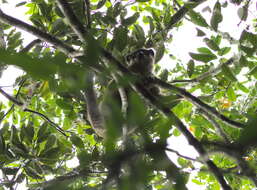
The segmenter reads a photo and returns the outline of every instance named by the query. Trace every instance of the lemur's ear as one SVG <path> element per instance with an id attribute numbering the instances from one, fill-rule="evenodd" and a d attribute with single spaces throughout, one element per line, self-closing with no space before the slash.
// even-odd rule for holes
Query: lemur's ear
<path id="1" fill-rule="evenodd" d="M 132 56 L 131 55 L 127 55 L 126 57 L 126 61 L 129 62 L 131 60 Z"/>

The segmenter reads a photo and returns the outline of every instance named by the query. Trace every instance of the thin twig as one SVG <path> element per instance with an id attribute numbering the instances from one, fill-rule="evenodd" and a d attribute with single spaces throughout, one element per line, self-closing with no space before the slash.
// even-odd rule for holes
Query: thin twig
<path id="1" fill-rule="evenodd" d="M 68 137 L 65 133 L 62 128 L 57 125 L 57 124 L 52 121 L 45 115 L 39 112 L 26 108 L 25 107 L 24 111 L 27 112 L 33 113 L 39 116 L 44 119 L 57 129 L 57 130 L 65 136 Z"/>
<path id="2" fill-rule="evenodd" d="M 34 114 L 38 115 L 47 121 L 53 126 L 60 132 L 65 136 L 68 137 L 62 129 L 55 123 L 48 118 L 48 117 L 41 113 L 27 108 L 24 108 L 23 111 L 28 112 L 34 113 Z M 21 107 L 24 106 L 24 103 L 19 101 L 15 98 L 8 94 L 0 88 L 0 93 L 4 95 L 8 100 L 14 103 L 14 105 L 17 105 Z"/>
<path id="3" fill-rule="evenodd" d="M 85 0 L 86 11 L 87 23 L 87 28 L 89 28 L 90 30 L 91 26 L 91 13 L 90 9 L 91 11 L 90 5 L 90 1 L 89 0 Z"/>
<path id="4" fill-rule="evenodd" d="M 0 93 L 4 96 L 9 100 L 15 104 L 15 105 L 22 106 L 25 104 L 19 101 L 15 98 L 10 95 L 0 88 Z"/>
<path id="5" fill-rule="evenodd" d="M 0 120 L 0 123 L 2 123 L 2 122 L 7 115 L 13 110 L 15 105 L 13 103 L 12 105 L 9 109 L 2 117 Z M 25 83 L 26 80 L 24 80 L 26 79 L 22 80 L 21 85 L 20 85 L 18 90 L 15 96 L 15 99 L 17 99 L 20 92 L 22 88 L 24 83 Z"/>
<path id="6" fill-rule="evenodd" d="M 40 39 L 35 39 L 37 40 L 34 40 L 31 42 L 19 52 L 23 53 L 28 52 L 36 45 L 42 42 Z"/>
<path id="7" fill-rule="evenodd" d="M 203 162 L 197 159 L 194 159 L 190 157 L 182 155 L 177 151 L 169 148 L 165 148 L 165 150 L 176 154 L 178 156 L 188 160 L 192 160 L 191 161 L 203 163 Z"/>
<path id="8" fill-rule="evenodd" d="M 60 8 L 71 26 L 71 27 L 73 30 L 82 41 L 84 42 L 86 41 L 85 39 L 86 31 L 82 24 L 74 13 L 72 9 L 66 0 L 57 0 L 57 2 Z"/>

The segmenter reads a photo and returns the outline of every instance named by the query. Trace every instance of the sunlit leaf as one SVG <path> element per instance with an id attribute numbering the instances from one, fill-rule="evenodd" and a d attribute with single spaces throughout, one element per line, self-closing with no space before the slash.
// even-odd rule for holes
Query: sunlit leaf
<path id="1" fill-rule="evenodd" d="M 192 59 L 188 62 L 187 67 L 187 73 L 190 78 L 194 72 L 194 70 L 195 64 L 193 60 Z"/>
<path id="2" fill-rule="evenodd" d="M 78 136 L 74 134 L 71 135 L 71 140 L 74 145 L 79 148 L 83 149 L 84 148 L 84 144 L 81 138 Z"/>
<path id="3" fill-rule="evenodd" d="M 217 56 L 213 54 L 203 54 L 189 53 L 190 56 L 195 60 L 203 62 L 207 62 L 217 59 Z"/>
<path id="4" fill-rule="evenodd" d="M 223 19 L 221 11 L 221 5 L 219 1 L 217 1 L 214 7 L 211 19 L 211 23 L 210 21 L 212 28 L 216 31 L 217 31 L 219 23 L 222 22 Z"/>
<path id="5" fill-rule="evenodd" d="M 127 18 L 122 21 L 122 25 L 127 26 L 131 25 L 135 23 L 139 17 L 140 16 L 139 13 L 134 13 L 133 15 Z"/>
<path id="6" fill-rule="evenodd" d="M 208 27 L 208 25 L 204 18 L 200 15 L 202 14 L 196 12 L 192 10 L 188 10 L 190 11 L 188 13 L 190 17 L 192 22 L 197 25 L 200 26 L 204 27 Z"/>

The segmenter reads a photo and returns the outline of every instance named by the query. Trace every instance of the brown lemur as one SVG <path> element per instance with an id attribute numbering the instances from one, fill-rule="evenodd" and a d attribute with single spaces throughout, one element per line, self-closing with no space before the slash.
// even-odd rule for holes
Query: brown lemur
<path id="1" fill-rule="evenodd" d="M 87 78 L 87 86 L 85 92 L 85 96 L 87 107 L 87 117 L 93 129 L 95 130 L 96 134 L 102 137 L 106 137 L 106 130 L 105 123 L 107 119 L 109 113 L 115 111 L 115 106 L 114 104 L 118 105 L 119 109 L 121 109 L 121 97 L 118 91 L 117 85 L 112 80 L 108 85 L 104 93 L 110 100 L 110 96 L 113 101 L 109 101 L 104 98 L 98 105 L 96 93 L 94 87 L 94 74 L 90 72 Z M 139 75 L 141 80 L 141 76 L 143 81 L 139 80 L 144 86 L 150 92 L 154 95 L 159 95 L 159 89 L 155 84 L 150 84 L 143 79 L 153 75 L 153 67 L 155 63 L 155 53 L 153 49 L 142 49 L 137 50 L 126 56 L 126 60 L 129 70 L 135 74 Z M 123 87 L 127 97 L 130 92 L 134 90 L 127 85 Z M 127 105 L 130 106 L 132 105 Z"/>

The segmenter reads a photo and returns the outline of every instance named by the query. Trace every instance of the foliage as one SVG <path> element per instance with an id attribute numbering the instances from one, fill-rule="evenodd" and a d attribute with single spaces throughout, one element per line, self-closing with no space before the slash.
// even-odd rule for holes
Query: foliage
<path id="1" fill-rule="evenodd" d="M 223 20 L 223 9 L 231 2 L 238 10 L 241 22 L 247 21 L 250 1 L 217 1 L 211 11 L 212 15 L 209 20 L 193 8 L 206 1 L 198 0 L 186 2 L 179 0 L 174 1 L 160 0 L 113 1 L 101 0 L 35 0 L 18 2 L 17 6 L 26 6 L 32 27 L 16 20 L 0 11 L 1 30 L 3 30 L 6 47 L 0 49 L 0 73 L 4 72 L 6 66 L 15 65 L 26 72 L 16 79 L 14 95 L 7 94 L 2 87 L 0 93 L 8 98 L 9 104 L 0 103 L 0 168 L 2 176 L 0 189 L 12 189 L 25 182 L 29 189 L 93 189 L 187 189 L 186 184 L 193 183 L 204 186 L 208 189 L 253 189 L 257 184 L 256 118 L 257 102 L 256 98 L 257 60 L 257 48 L 256 19 L 249 23 L 255 32 L 245 28 L 238 40 L 234 39 L 227 33 L 220 31 L 219 26 Z M 112 78 L 111 72 L 122 73 L 123 77 L 118 83 L 122 84 L 131 82 L 130 77 L 119 65 L 126 66 L 124 56 L 140 48 L 154 48 L 156 52 L 156 61 L 160 63 L 169 52 L 169 45 L 173 40 L 172 31 L 181 28 L 185 19 L 194 24 L 197 32 L 197 38 L 206 45 L 189 54 L 191 58 L 187 63 L 182 63 L 174 54 L 164 62 L 176 61 L 176 66 L 170 70 L 156 66 L 155 73 L 160 79 L 154 77 L 144 79 L 160 86 L 163 96 L 156 98 L 144 92 L 144 87 L 135 85 L 136 93 L 130 97 L 134 112 L 124 117 L 119 109 L 112 112 L 108 129 L 108 136 L 104 139 L 97 136 L 86 118 L 87 110 L 83 92 L 87 86 L 86 77 L 89 71 L 95 71 L 97 93 L 99 100 L 103 98 L 105 90 Z M 184 135 L 189 142 L 199 152 L 199 157 L 194 159 L 181 155 L 177 152 L 166 147 L 167 140 L 170 136 L 174 137 Z M 24 48 L 22 34 L 15 27 L 25 30 L 39 38 Z M 122 126 L 131 126 L 135 128 L 133 134 L 123 137 L 119 136 Z M 167 158 L 166 151 L 174 151 L 178 157 L 178 166 Z M 234 53 L 238 56 L 230 56 L 235 43 L 238 49 Z M 245 70 L 244 80 L 239 79 Z M 73 166 L 77 158 L 79 165 Z M 197 172 L 195 176 L 189 176 L 193 172 Z"/>

